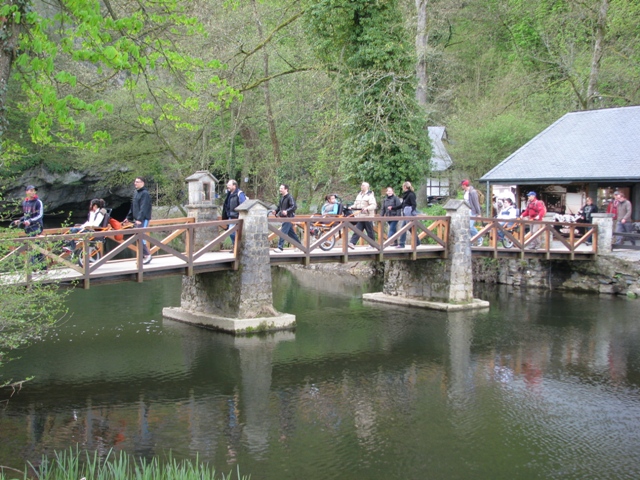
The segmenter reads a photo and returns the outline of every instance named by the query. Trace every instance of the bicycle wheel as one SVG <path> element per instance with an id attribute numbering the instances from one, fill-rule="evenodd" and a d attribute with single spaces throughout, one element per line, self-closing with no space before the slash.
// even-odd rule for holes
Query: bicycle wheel
<path id="1" fill-rule="evenodd" d="M 331 236 L 330 238 L 326 239 L 320 244 L 320 248 L 325 251 L 328 251 L 332 249 L 335 245 L 336 241 L 335 236 Z"/>
<path id="2" fill-rule="evenodd" d="M 505 248 L 511 248 L 513 247 L 513 243 L 510 239 L 505 236 L 502 240 L 502 243 Z"/>
<path id="3" fill-rule="evenodd" d="M 95 245 L 90 245 L 88 249 L 89 264 L 93 264 L 101 258 L 101 254 L 99 249 Z M 84 267 L 84 260 L 85 254 L 83 249 L 78 255 L 78 262 L 79 266 Z"/>

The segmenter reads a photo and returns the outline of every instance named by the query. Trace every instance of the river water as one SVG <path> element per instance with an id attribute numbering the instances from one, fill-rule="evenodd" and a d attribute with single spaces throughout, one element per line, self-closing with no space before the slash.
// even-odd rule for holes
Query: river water
<path id="1" fill-rule="evenodd" d="M 126 283 L 73 291 L 68 303 L 73 313 L 43 341 L 19 352 L 21 358 L 8 363 L 3 377 L 36 376 L 0 410 L 0 464 L 20 468 L 26 460 L 36 462 L 41 454 L 75 445 L 105 454 L 111 448 L 147 457 L 169 455 L 206 461 L 225 473 L 236 468 L 255 479 L 585 479 L 640 479 L 640 321 L 637 301 L 615 297 L 485 288 L 476 293 L 492 304 L 490 311 L 449 314 L 363 303 L 360 295 L 379 286 L 351 278 L 304 272 L 275 271 L 275 308 L 297 315 L 296 331 L 239 338 L 161 319 L 161 307 L 179 305 L 180 278 L 175 277 L 138 284 Z"/>

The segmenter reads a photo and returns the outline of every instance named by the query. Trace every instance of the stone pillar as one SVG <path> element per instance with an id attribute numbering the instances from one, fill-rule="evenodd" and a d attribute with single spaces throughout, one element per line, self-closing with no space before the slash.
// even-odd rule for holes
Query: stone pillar
<path id="1" fill-rule="evenodd" d="M 237 208 L 242 222 L 242 232 L 239 236 L 240 243 L 239 254 L 239 269 L 235 271 L 212 272 L 183 277 L 182 285 L 181 306 L 177 308 L 164 308 L 163 315 L 171 319 L 232 332 L 248 332 L 260 330 L 274 330 L 292 327 L 295 323 L 295 315 L 277 313 L 272 304 L 272 289 L 268 238 L 267 205 L 257 200 L 248 200 Z"/>
<path id="2" fill-rule="evenodd" d="M 210 204 L 186 205 L 188 217 L 195 218 L 195 222 L 198 223 L 213 221 L 218 220 L 218 206 Z M 197 229 L 196 233 L 195 244 L 196 248 L 200 248 L 206 244 L 210 240 L 216 237 L 219 233 L 219 229 L 216 225 L 211 227 Z"/>
<path id="3" fill-rule="evenodd" d="M 449 248 L 449 261 L 450 265 L 448 302 L 455 303 L 468 303 L 473 301 L 473 282 L 470 237 L 470 209 L 468 204 L 461 200 L 449 200 L 445 206 L 446 214 L 450 219 Z"/>
<path id="4" fill-rule="evenodd" d="M 613 229 L 614 222 L 613 219 L 613 214 L 603 213 L 594 213 L 592 216 L 592 223 L 598 227 L 598 254 L 612 253 Z"/>
<path id="5" fill-rule="evenodd" d="M 450 222 L 448 245 L 448 258 L 444 260 L 390 261 L 385 262 L 385 275 L 383 292 L 363 295 L 365 300 L 450 311 L 490 307 L 488 302 L 473 298 L 473 280 L 470 238 L 470 209 L 468 204 L 461 200 L 450 200 L 445 206 Z"/>

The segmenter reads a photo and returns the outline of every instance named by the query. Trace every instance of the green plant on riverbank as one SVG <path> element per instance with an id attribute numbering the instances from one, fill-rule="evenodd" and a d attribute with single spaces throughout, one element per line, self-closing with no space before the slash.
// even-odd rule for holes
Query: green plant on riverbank
<path id="1" fill-rule="evenodd" d="M 25 234 L 20 230 L 1 229 L 0 234 L 0 278 L 2 285 L 0 292 L 0 302 L 3 306 L 0 312 L 0 388 L 7 386 L 14 390 L 20 389 L 25 379 L 4 379 L 1 369 L 4 363 L 10 359 L 10 352 L 14 351 L 42 338 L 51 327 L 67 314 L 66 297 L 71 290 L 60 289 L 57 283 L 43 284 L 31 281 L 27 286 L 20 284 L 27 275 L 40 274 L 46 264 L 46 259 L 41 253 L 29 251 L 22 252 L 18 249 L 23 245 L 17 241 L 17 237 Z M 51 246 L 43 241 L 39 247 L 51 250 Z"/>
<path id="2" fill-rule="evenodd" d="M 238 466 L 235 472 L 217 474 L 214 468 L 199 462 L 197 457 L 194 461 L 184 460 L 180 462 L 170 456 L 166 462 L 162 462 L 156 457 L 149 461 L 144 459 L 137 460 L 132 456 L 124 452 L 116 453 L 109 451 L 104 459 L 100 458 L 97 452 L 83 454 L 76 449 L 72 448 L 55 454 L 54 458 L 50 459 L 45 456 L 37 467 L 30 463 L 21 471 L 11 468 L 0 466 L 0 480 L 36 478 L 40 480 L 69 480 L 73 479 L 110 480 L 125 480 L 129 479 L 144 480 L 202 480 L 207 479 L 234 480 L 248 480 L 251 476 L 241 476 Z"/>

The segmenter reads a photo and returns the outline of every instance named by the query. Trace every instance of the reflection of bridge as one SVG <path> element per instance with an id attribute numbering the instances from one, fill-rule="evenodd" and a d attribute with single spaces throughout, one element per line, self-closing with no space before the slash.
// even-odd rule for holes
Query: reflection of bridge
<path id="1" fill-rule="evenodd" d="M 105 254 L 94 262 L 86 262 L 80 267 L 59 254 L 61 244 L 71 239 L 86 238 L 86 234 L 61 235 L 58 230 L 47 231 L 45 236 L 13 239 L 15 247 L 0 260 L 0 267 L 15 261 L 17 255 L 26 258 L 35 253 L 47 257 L 48 271 L 36 272 L 25 269 L 22 276 L 5 274 L 5 280 L 13 283 L 44 282 L 76 282 L 86 288 L 93 282 L 142 281 L 147 278 L 171 275 L 191 275 L 209 272 L 238 269 L 238 251 L 222 245 L 233 231 L 241 239 L 243 220 L 195 223 L 189 218 L 176 220 L 155 221 L 150 227 L 126 230 L 126 238 L 120 239 L 122 231 L 113 230 L 91 233 L 93 243 L 103 241 L 110 246 Z M 384 231 L 387 219 L 383 217 L 371 217 L 378 240 L 369 239 L 356 226 L 357 218 L 330 217 L 331 226 L 315 236 L 310 233 L 320 220 L 317 216 L 302 216 L 294 219 L 302 243 L 294 242 L 280 254 L 268 249 L 270 265 L 363 261 L 442 259 L 449 256 L 449 217 L 397 217 L 400 222 L 405 222 L 393 237 L 387 238 Z M 560 234 L 557 222 L 513 221 L 519 228 L 508 228 L 495 219 L 478 218 L 479 233 L 470 240 L 474 246 L 470 247 L 473 255 L 497 258 L 530 258 L 576 260 L 589 260 L 594 258 L 597 251 L 597 232 L 594 226 L 588 225 L 584 236 L 577 236 L 572 228 L 567 236 Z M 288 219 L 269 218 L 269 238 L 273 246 L 282 235 L 278 226 Z M 145 266 L 140 260 L 142 241 L 148 241 L 154 260 Z M 345 239 L 355 232 L 365 236 L 355 248 L 349 248 Z M 405 231 L 407 235 L 406 248 L 398 249 L 393 244 Z M 323 249 L 326 239 L 337 238 L 334 248 Z M 529 230 L 533 223 L 542 227 L 533 235 L 520 233 Z M 534 251 L 528 248 L 536 238 L 542 245 Z M 203 234 L 213 232 L 212 237 L 202 241 Z M 131 252 L 128 258 L 121 258 L 125 252 Z M 482 246 L 477 245 L 479 239 L 483 240 Z M 586 244 L 593 237 L 593 244 Z"/>

